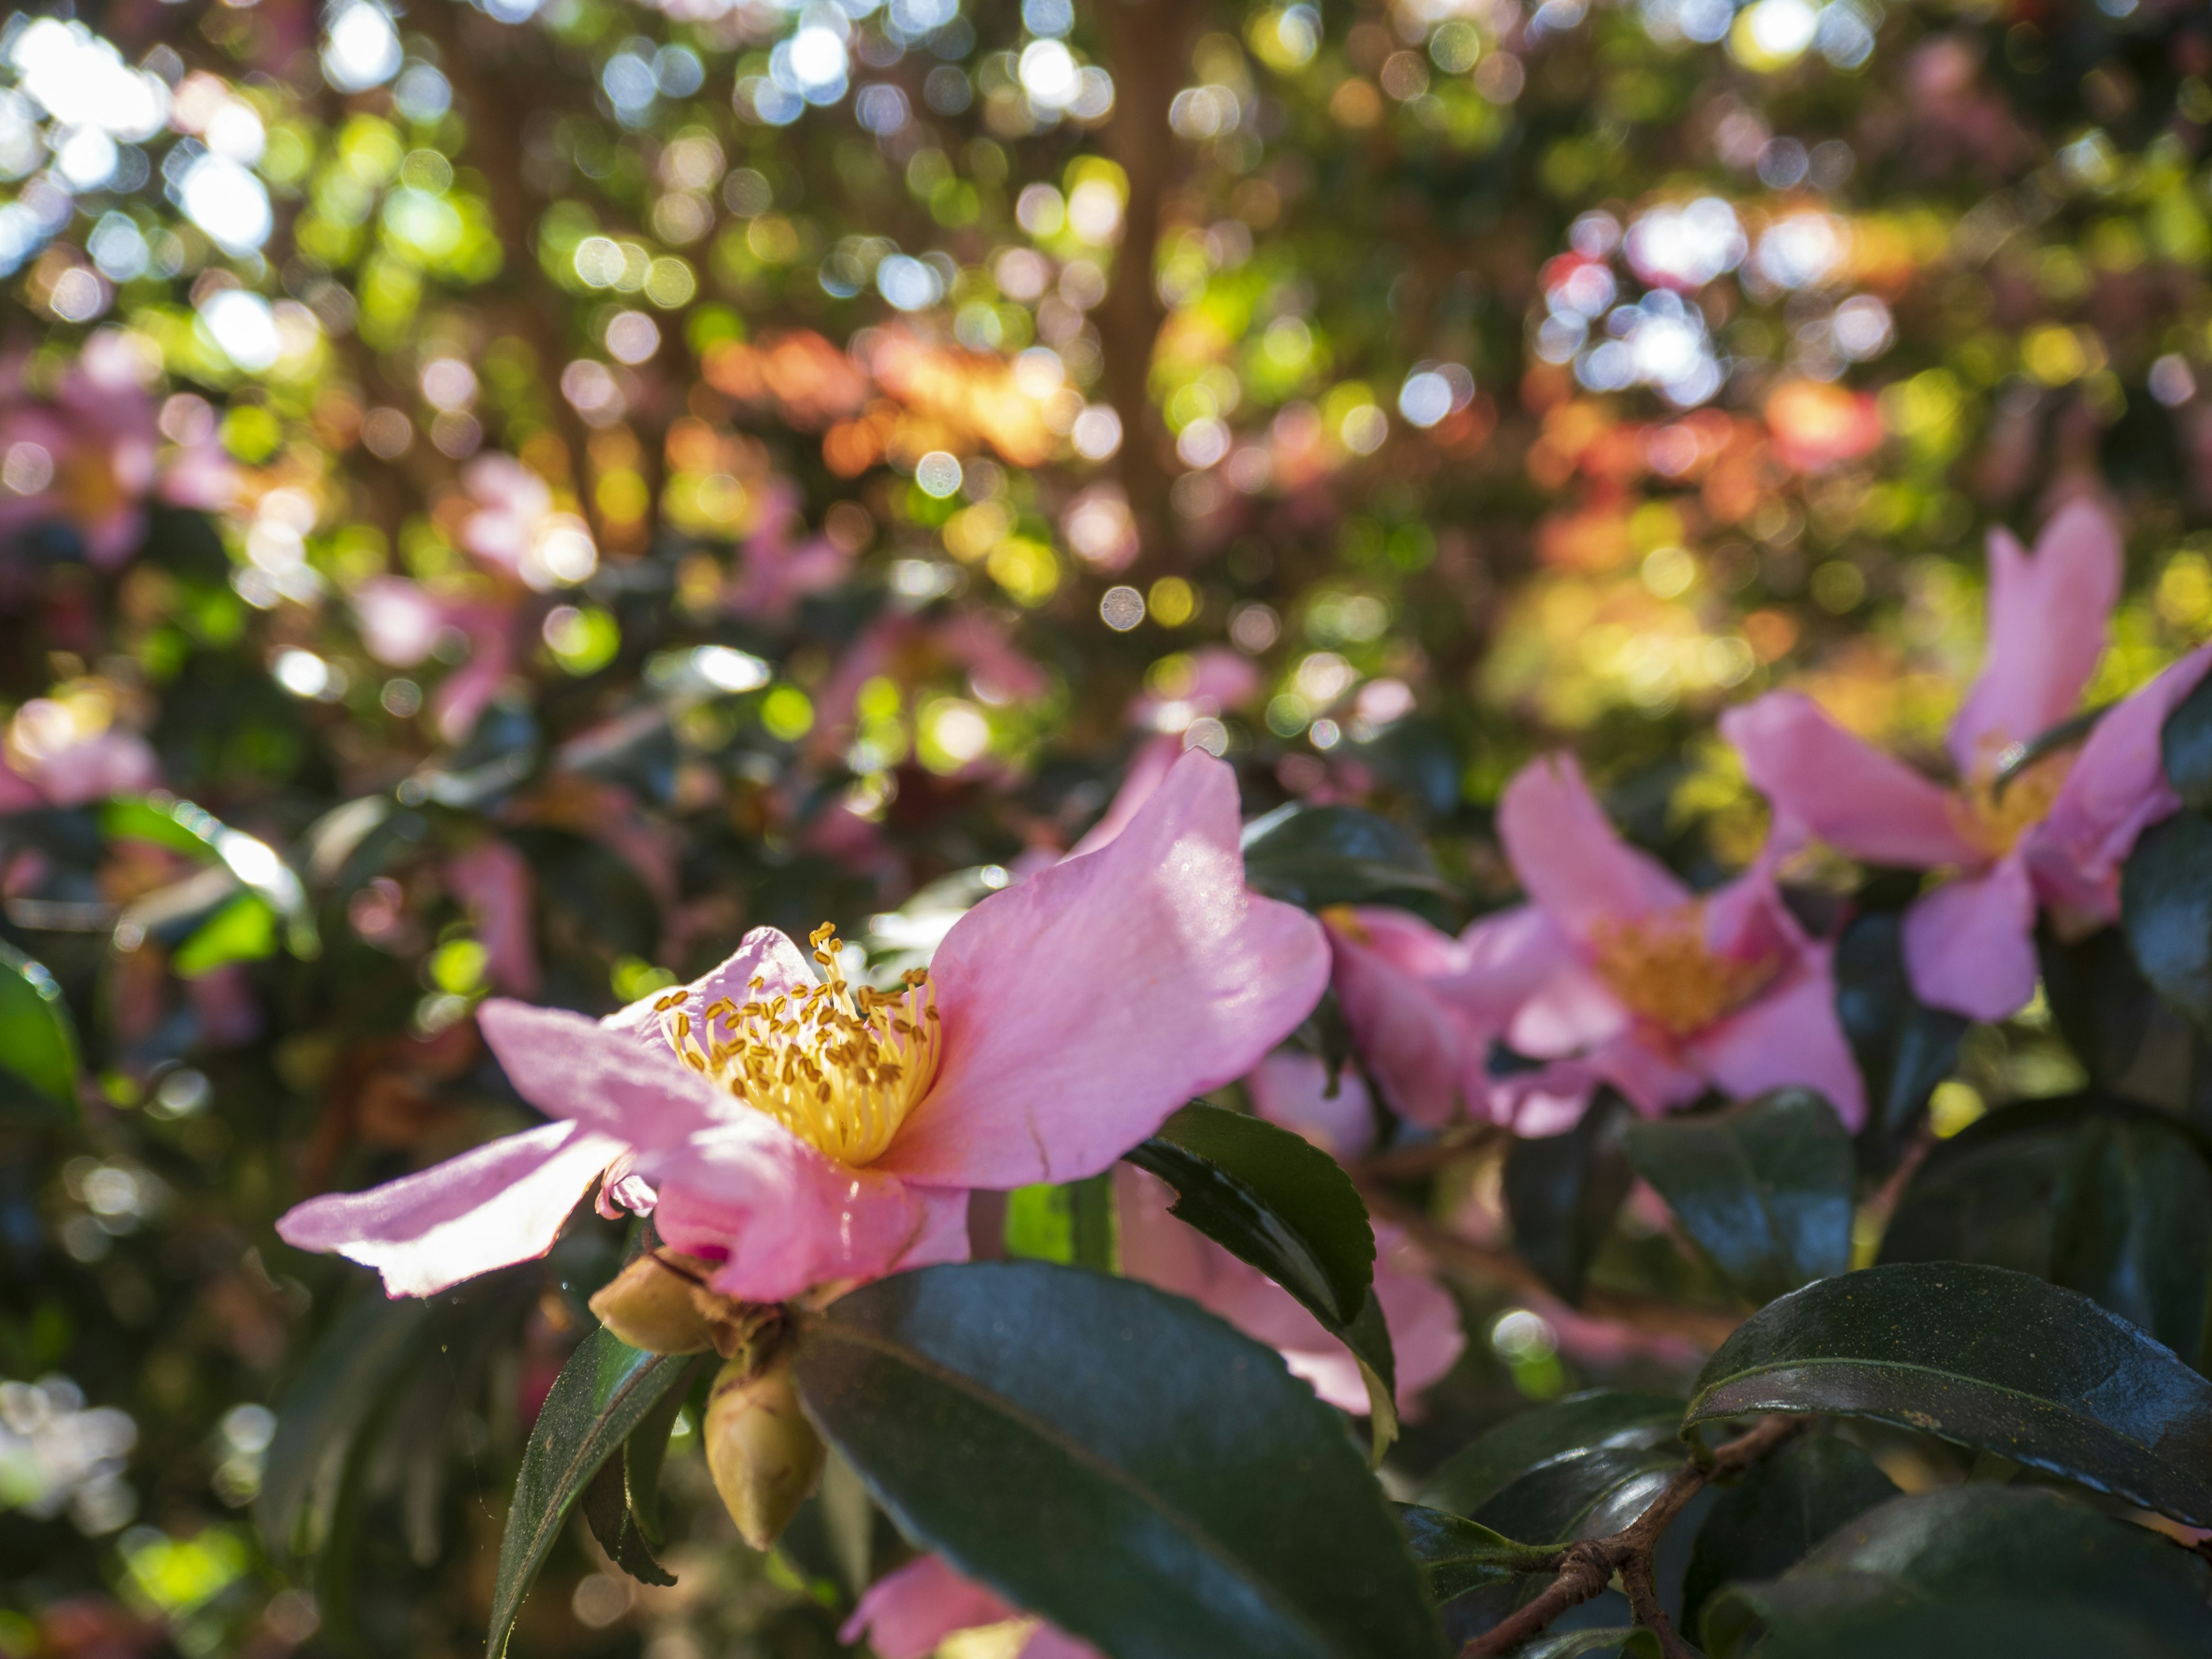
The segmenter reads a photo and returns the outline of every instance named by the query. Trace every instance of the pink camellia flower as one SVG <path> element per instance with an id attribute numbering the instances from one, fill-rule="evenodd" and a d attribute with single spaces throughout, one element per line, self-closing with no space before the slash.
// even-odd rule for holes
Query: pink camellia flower
<path id="1" fill-rule="evenodd" d="M 724 603 L 732 614 L 780 623 L 787 620 L 801 598 L 838 586 L 850 573 L 852 557 L 825 536 L 806 536 L 798 486 L 780 478 L 769 485 L 755 526 L 740 549 L 738 571 L 726 590 Z"/>
<path id="2" fill-rule="evenodd" d="M 1243 888 L 1234 776 L 1218 761 L 1193 754 L 1114 845 L 987 897 L 954 925 L 928 969 L 890 993 L 846 983 L 829 928 L 813 936 L 818 981 L 801 951 L 775 929 L 757 929 L 728 962 L 694 984 L 641 1001 L 604 1021 L 497 1000 L 479 1010 L 481 1029 L 522 1096 L 557 1120 L 366 1193 L 315 1198 L 282 1218 L 279 1233 L 301 1249 L 335 1250 L 380 1270 L 392 1294 L 428 1294 L 474 1274 L 544 1254 L 576 1201 L 604 1176 L 603 1207 L 651 1208 L 663 1241 L 719 1265 L 712 1282 L 725 1295 L 764 1303 L 966 1253 L 966 1192 L 1074 1179 L 1103 1170 L 1189 1098 L 1242 1075 L 1304 1018 L 1320 995 L 1328 969 L 1320 927 L 1303 913 Z"/>
<path id="3" fill-rule="evenodd" d="M 514 457 L 495 453 L 478 457 L 462 470 L 462 483 L 477 507 L 464 522 L 459 536 L 464 548 L 482 562 L 515 578 L 533 590 L 544 591 L 585 580 L 598 566 L 598 552 L 586 524 L 574 514 L 556 510 L 550 485 Z"/>
<path id="4" fill-rule="evenodd" d="M 1696 896 L 1657 861 L 1625 844 L 1609 824 L 1571 757 L 1532 762 L 1506 787 L 1497 819 L 1507 854 L 1553 940 L 1554 968 L 1513 1013 L 1505 1039 L 1519 1054 L 1559 1063 L 1552 1084 L 1581 1093 L 1599 1080 L 1610 1083 L 1647 1115 L 1692 1101 L 1711 1086 L 1738 1099 L 1791 1085 L 1820 1091 L 1854 1129 L 1865 1117 L 1864 1090 L 1835 1012 L 1829 946 L 1808 937 L 1779 898 L 1769 855 L 1714 893 Z M 1526 1079 L 1504 1080 L 1507 1089 L 1530 1087 Z"/>
<path id="5" fill-rule="evenodd" d="M 1291 1370 L 1333 1407 L 1364 1416 L 1370 1404 L 1357 1360 L 1288 1291 L 1169 1213 L 1175 1195 L 1167 1182 L 1126 1164 L 1114 1172 L 1124 1273 L 1194 1301 L 1255 1340 L 1277 1350 Z M 1449 1372 L 1465 1345 L 1457 1310 L 1449 1293 L 1435 1282 L 1421 1254 L 1398 1230 L 1386 1224 L 1375 1229 L 1377 1249 L 1373 1283 L 1395 1357 L 1397 1397 L 1401 1416 L 1415 1406 L 1419 1394 Z"/>
<path id="6" fill-rule="evenodd" d="M 1720 729 L 1742 755 L 1750 781 L 1770 798 L 1783 835 L 1808 833 L 1865 862 L 1955 873 L 1914 902 L 1905 921 L 1904 950 L 1911 981 L 1922 1001 L 1987 1021 L 2010 1016 L 2033 996 L 2038 972 L 2033 933 L 2039 901 L 2054 906 L 2072 927 L 2090 927 L 2117 915 L 2118 868 L 2142 828 L 2178 807 L 2158 760 L 2159 732 L 2165 716 L 2203 679 L 2212 658 L 2203 648 L 2174 665 L 2102 720 L 2079 748 L 2043 756 L 1998 788 L 1997 775 L 2032 741 L 2073 715 L 2103 650 L 2122 573 L 2118 529 L 2099 507 L 2076 501 L 2053 517 L 2031 556 L 2005 531 L 1991 533 L 1987 659 L 1951 731 L 1948 747 L 1960 783 L 1948 787 L 1862 742 L 1800 693 L 1774 693 L 1723 715 Z"/>
<path id="7" fill-rule="evenodd" d="M 523 998 L 536 994 L 543 983 L 532 918 L 532 881 L 527 860 L 509 842 L 489 838 L 447 860 L 444 872 L 447 884 L 457 901 L 471 914 L 479 941 L 486 951 L 489 981 L 501 990 Z"/>
<path id="8" fill-rule="evenodd" d="M 927 1659 L 947 1638 L 959 1632 L 1002 1626 L 1027 1626 L 1009 1630 L 1007 1644 L 990 1650 L 1005 1659 L 1103 1659 L 1097 1649 L 1033 1615 L 1024 1615 L 985 1586 L 964 1578 L 938 1557 L 925 1555 L 891 1572 L 869 1587 L 839 1632 L 840 1642 L 854 1646 L 865 1637 L 871 1650 L 882 1659 Z"/>
<path id="9" fill-rule="evenodd" d="M 0 813 L 83 805 L 117 795 L 142 793 L 160 787 L 160 767 L 152 748 L 138 733 L 110 723 L 104 698 L 80 697 L 32 699 L 17 710 L 0 749 Z"/>
<path id="10" fill-rule="evenodd" d="M 1267 1055 L 1243 1081 L 1255 1113 L 1261 1118 L 1297 1133 L 1342 1163 L 1362 1156 L 1373 1146 L 1377 1127 L 1369 1091 L 1357 1072 L 1347 1066 L 1336 1077 L 1332 1092 L 1328 1065 L 1318 1056 L 1296 1048 L 1281 1048 Z"/>
<path id="11" fill-rule="evenodd" d="M 499 690 L 513 664 L 513 608 L 489 599 L 444 599 L 406 578 L 382 575 L 365 580 L 351 595 L 356 617 L 368 654 L 389 666 L 409 670 L 428 660 L 449 629 L 467 641 L 468 659 L 441 682 L 431 705 L 441 736 L 452 744 L 464 740 Z"/>

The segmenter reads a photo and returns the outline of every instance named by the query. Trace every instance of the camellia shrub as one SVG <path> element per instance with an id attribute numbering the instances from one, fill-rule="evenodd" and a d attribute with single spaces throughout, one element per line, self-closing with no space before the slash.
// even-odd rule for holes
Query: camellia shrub
<path id="1" fill-rule="evenodd" d="M 0 41 L 0 1659 L 452 1655 L 1066 1659 L 2201 1656 L 2212 1650 L 2212 19 L 2163 0 L 1959 5 L 1845 0 L 137 0 L 8 13 Z"/>

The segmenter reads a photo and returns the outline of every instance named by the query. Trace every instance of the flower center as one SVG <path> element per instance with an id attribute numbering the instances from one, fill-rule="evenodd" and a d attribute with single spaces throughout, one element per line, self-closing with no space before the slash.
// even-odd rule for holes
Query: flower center
<path id="1" fill-rule="evenodd" d="M 741 1005 L 726 998 L 708 1006 L 700 1024 L 683 1009 L 684 994 L 672 992 L 656 1004 L 667 1040 L 679 1059 L 831 1158 L 853 1166 L 866 1165 L 884 1152 L 935 1077 L 941 1048 L 941 1025 L 926 969 L 910 970 L 895 993 L 848 984 L 842 974 L 834 927 L 826 923 L 808 938 L 813 957 L 828 978 L 801 991 L 763 999 L 763 978 L 750 981 L 751 999 Z"/>
<path id="2" fill-rule="evenodd" d="M 1963 837 L 1993 860 L 2009 853 L 2022 836 L 2046 818 L 2077 757 L 2073 750 L 2063 750 L 2045 756 L 2011 776 L 2000 793 L 1995 786 L 1996 766 L 1978 770 L 1974 778 L 1961 787 L 1954 803 L 1954 817 Z"/>
<path id="3" fill-rule="evenodd" d="M 1748 960 L 1715 953 L 1705 942 L 1702 905 L 1692 903 L 1670 912 L 1634 921 L 1600 922 L 1593 930 L 1590 950 L 1593 966 L 1615 995 L 1639 1018 L 1677 1038 L 1692 1036 L 1752 999 L 1773 976 L 1780 963 L 1772 957 Z"/>

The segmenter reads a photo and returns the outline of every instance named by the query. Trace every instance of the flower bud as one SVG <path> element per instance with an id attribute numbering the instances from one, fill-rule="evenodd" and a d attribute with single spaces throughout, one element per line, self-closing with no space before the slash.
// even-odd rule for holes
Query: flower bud
<path id="1" fill-rule="evenodd" d="M 826 1459 L 826 1448 L 800 1409 L 788 1362 L 775 1363 L 759 1373 L 749 1375 L 746 1357 L 724 1364 L 713 1384 L 703 1427 L 707 1456 L 712 1480 L 746 1542 L 758 1551 L 770 1549 L 818 1480 Z"/>
<path id="2" fill-rule="evenodd" d="M 672 1254 L 666 1257 L 649 1249 L 633 1259 L 617 1277 L 590 1298 L 590 1310 L 615 1336 L 635 1348 L 659 1354 L 694 1353 L 715 1346 L 715 1324 L 701 1305 L 700 1283 L 712 1269 L 710 1264 Z"/>

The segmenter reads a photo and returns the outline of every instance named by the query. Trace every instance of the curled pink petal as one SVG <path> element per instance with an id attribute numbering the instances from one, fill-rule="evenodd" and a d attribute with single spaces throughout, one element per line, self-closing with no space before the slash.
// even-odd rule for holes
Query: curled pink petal
<path id="1" fill-rule="evenodd" d="M 1234 774 L 1203 750 L 1188 750 L 1121 836 L 1097 853 L 1068 860 L 982 900 L 951 928 L 930 970 L 943 1025 L 943 1062 L 936 1082 L 876 1167 L 924 1185 L 1002 1188 L 1079 1177 L 1104 1169 L 1192 1097 L 1243 1076 L 1307 1015 L 1325 987 L 1329 957 L 1321 925 L 1295 908 L 1250 894 L 1244 889 Z"/>
<path id="2" fill-rule="evenodd" d="M 1393 1112 L 1431 1128 L 1449 1122 L 1458 1109 L 1462 1081 L 1471 1061 L 1468 1048 L 1479 1041 L 1468 1021 L 1426 982 L 1463 968 L 1464 957 L 1456 942 L 1417 919 L 1395 911 L 1363 908 L 1332 917 L 1328 931 L 1334 964 L 1333 981 L 1353 1045 Z"/>
<path id="3" fill-rule="evenodd" d="M 1602 812 L 1572 756 L 1556 755 L 1533 761 L 1507 785 L 1496 817 L 1499 838 L 1531 901 L 1571 937 L 1583 941 L 1597 927 L 1672 908 L 1687 901 L 1688 890 L 1657 861 L 1623 842 Z"/>
<path id="4" fill-rule="evenodd" d="M 2109 617 L 2119 595 L 2124 559 L 2118 526 L 2105 508 L 2079 499 L 2059 510 L 2044 530 L 2031 556 L 2002 528 L 1991 532 L 1989 550 L 1988 650 L 1983 671 L 1954 724 L 1949 742 L 1954 761 L 1964 776 L 1987 770 L 1996 751 L 2008 744 L 2027 742 L 2075 713 L 2109 636 Z"/>
<path id="5" fill-rule="evenodd" d="M 730 957 L 682 988 L 682 1003 L 664 1010 L 663 1006 L 674 993 L 664 989 L 639 999 L 601 1022 L 606 1027 L 628 1033 L 647 1054 L 659 1059 L 672 1055 L 664 1029 L 664 1012 L 688 1014 L 695 1030 L 704 1030 L 708 1006 L 725 1000 L 740 1006 L 757 998 L 764 1000 L 804 990 L 817 982 L 804 951 L 778 928 L 763 927 L 747 933 Z M 763 981 L 757 992 L 751 986 L 756 978 Z"/>
<path id="6" fill-rule="evenodd" d="M 2026 1005 L 2033 994 L 2039 970 L 2033 939 L 2037 902 L 2025 859 L 2017 854 L 2000 860 L 1984 873 L 1963 875 L 1919 897 L 1907 912 L 1903 932 L 1904 953 L 1911 983 L 1922 1002 L 1985 1021 L 2004 1019 Z"/>
<path id="7" fill-rule="evenodd" d="M 361 1193 L 324 1195 L 295 1206 L 276 1223 L 278 1235 L 297 1249 L 335 1253 L 380 1272 L 389 1296 L 428 1296 L 476 1275 L 542 1255 L 551 1248 L 568 1217 L 611 1162 L 624 1150 L 621 1142 L 574 1123 L 553 1123 L 490 1142 L 420 1172 Z"/>
<path id="8" fill-rule="evenodd" d="M 1855 858 L 1878 864 L 1923 869 L 1975 861 L 1978 854 L 1959 832 L 1952 793 L 1843 729 L 1807 696 L 1779 691 L 1723 714 L 1721 733 L 1741 755 L 1750 782 L 1767 796 L 1778 818 L 1790 820 Z"/>

